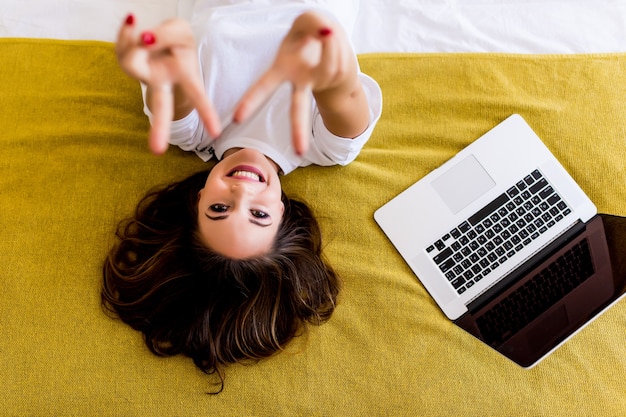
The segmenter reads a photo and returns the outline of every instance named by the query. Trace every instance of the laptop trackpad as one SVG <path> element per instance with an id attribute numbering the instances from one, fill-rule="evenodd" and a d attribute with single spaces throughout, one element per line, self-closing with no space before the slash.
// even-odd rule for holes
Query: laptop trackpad
<path id="1" fill-rule="evenodd" d="M 469 155 L 436 179 L 430 183 L 454 215 L 456 214 L 468 205 L 494 186 L 495 182 L 479 162 L 473 155 Z"/>

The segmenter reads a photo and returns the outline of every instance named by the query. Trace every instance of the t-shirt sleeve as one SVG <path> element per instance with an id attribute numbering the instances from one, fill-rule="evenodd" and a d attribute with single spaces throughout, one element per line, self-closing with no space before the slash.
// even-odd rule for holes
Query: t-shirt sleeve
<path id="1" fill-rule="evenodd" d="M 311 163 L 324 166 L 333 165 L 346 165 L 354 161 L 367 141 L 368 141 L 382 113 L 382 93 L 378 85 L 374 79 L 362 73 L 360 75 L 362 85 L 368 101 L 370 116 L 369 124 L 366 130 L 358 136 L 354 138 L 345 138 L 334 135 L 325 127 L 323 120 L 317 108 L 314 108 L 312 132 L 312 146 L 307 156 Z"/>

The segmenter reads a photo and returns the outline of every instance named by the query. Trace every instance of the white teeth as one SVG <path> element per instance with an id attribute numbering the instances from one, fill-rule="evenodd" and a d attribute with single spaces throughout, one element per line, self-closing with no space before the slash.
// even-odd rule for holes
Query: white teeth
<path id="1" fill-rule="evenodd" d="M 261 179 L 259 175 L 258 174 L 246 171 L 234 171 L 231 176 L 236 177 L 245 177 L 253 179 L 257 181 L 261 181 Z"/>

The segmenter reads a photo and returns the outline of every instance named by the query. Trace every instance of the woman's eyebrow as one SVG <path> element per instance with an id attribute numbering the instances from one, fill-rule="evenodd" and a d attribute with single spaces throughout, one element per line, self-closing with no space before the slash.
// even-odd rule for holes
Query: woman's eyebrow
<path id="1" fill-rule="evenodd" d="M 269 223 L 265 224 L 260 222 L 253 219 L 249 219 L 250 223 L 257 225 L 261 227 L 268 227 L 272 225 L 272 223 Z"/>
<path id="2" fill-rule="evenodd" d="M 209 219 L 215 221 L 223 220 L 229 217 L 228 216 L 228 215 L 215 216 L 211 216 L 207 213 L 205 213 L 205 216 Z M 265 224 L 253 219 L 249 219 L 249 222 L 258 226 L 263 227 L 268 227 L 272 225 L 273 224 L 272 222 Z"/>
<path id="3" fill-rule="evenodd" d="M 215 221 L 226 219 L 228 216 L 229 215 L 215 216 L 211 216 L 207 213 L 205 213 L 205 216 L 209 219 Z"/>

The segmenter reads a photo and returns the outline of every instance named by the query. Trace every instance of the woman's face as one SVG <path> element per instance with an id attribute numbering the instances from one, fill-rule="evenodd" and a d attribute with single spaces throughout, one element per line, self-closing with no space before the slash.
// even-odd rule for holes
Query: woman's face
<path id="1" fill-rule="evenodd" d="M 216 164 L 209 174 L 204 187 L 199 193 L 198 204 L 198 220 L 199 230 L 205 244 L 212 250 L 230 258 L 241 259 L 253 257 L 267 253 L 273 244 L 284 210 L 284 206 L 281 200 L 281 187 L 276 165 L 261 153 L 255 150 L 245 148 L 231 153 L 227 152 L 222 160 Z"/>

